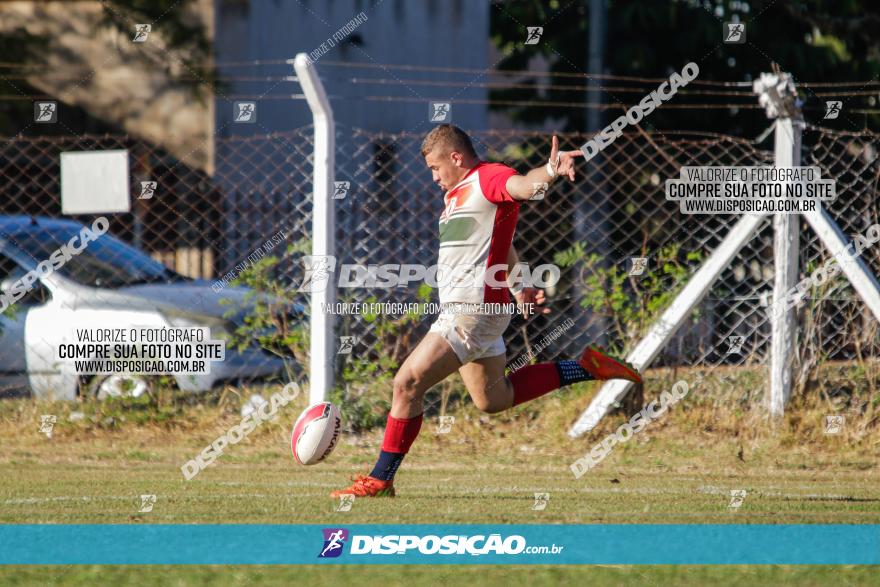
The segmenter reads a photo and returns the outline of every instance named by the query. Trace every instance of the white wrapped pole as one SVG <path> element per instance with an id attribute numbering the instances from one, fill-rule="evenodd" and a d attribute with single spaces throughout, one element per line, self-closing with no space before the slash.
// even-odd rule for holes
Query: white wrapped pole
<path id="1" fill-rule="evenodd" d="M 331 107 L 314 65 L 309 60 L 305 53 L 299 53 L 293 61 L 294 69 L 313 116 L 314 128 L 313 179 L 312 257 L 335 256 L 333 191 L 335 172 L 335 124 Z M 335 301 L 335 288 L 331 282 L 323 291 L 312 292 L 310 304 L 310 361 L 309 392 L 310 404 L 324 401 L 334 382 L 334 316 L 324 312 L 324 305 L 331 306 Z"/>

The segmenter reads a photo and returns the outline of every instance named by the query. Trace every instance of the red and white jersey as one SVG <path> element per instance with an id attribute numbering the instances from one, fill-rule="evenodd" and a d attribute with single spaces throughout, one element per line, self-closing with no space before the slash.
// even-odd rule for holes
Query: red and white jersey
<path id="1" fill-rule="evenodd" d="M 480 162 L 455 186 L 444 195 L 445 208 L 439 220 L 440 243 L 438 268 L 439 298 L 441 303 L 509 303 L 508 287 L 493 287 L 485 283 L 484 276 L 486 269 L 494 265 L 506 265 L 508 252 L 514 235 L 520 203 L 510 196 L 506 188 L 508 178 L 516 174 L 515 170 L 503 164 Z M 493 277 L 503 283 L 506 279 L 506 271 L 499 271 Z M 451 269 L 451 277 L 443 275 Z"/>

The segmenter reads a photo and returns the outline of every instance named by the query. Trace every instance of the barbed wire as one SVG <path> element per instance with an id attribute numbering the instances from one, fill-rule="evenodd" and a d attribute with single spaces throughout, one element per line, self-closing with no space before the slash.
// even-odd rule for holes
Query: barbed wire
<path id="1" fill-rule="evenodd" d="M 612 86 L 544 84 L 540 85 L 502 81 L 492 82 L 464 82 L 452 80 L 426 80 L 379 78 L 366 78 L 353 77 L 342 80 L 353 84 L 396 85 L 407 85 L 441 87 L 466 87 L 497 89 L 526 89 L 581 92 L 597 90 L 639 94 L 647 93 L 645 87 Z M 299 83 L 297 76 L 220 76 L 213 79 L 217 82 L 264 83 Z M 754 95 L 753 91 L 706 90 L 690 88 L 676 90 L 678 95 L 725 96 L 732 96 L 752 99 Z M 3 80 L 22 80 L 35 79 L 57 81 L 79 81 L 79 76 L 61 74 L 55 75 L 39 75 L 20 74 L 3 76 Z M 818 97 L 880 97 L 880 92 L 861 89 L 835 92 L 813 92 L 812 95 Z M 175 77 L 171 80 L 176 83 L 191 83 L 198 84 L 205 83 L 203 79 L 192 77 Z M 814 85 L 803 83 L 799 87 L 828 87 L 832 84 Z M 859 85 L 859 83 L 848 83 L 845 85 Z M 327 82 L 327 78 L 321 80 Z"/>
<path id="2" fill-rule="evenodd" d="M 321 65 L 332 67 L 395 70 L 421 72 L 435 72 L 489 75 L 522 75 L 533 77 L 612 80 L 648 84 L 658 84 L 668 81 L 667 77 L 634 76 L 602 73 L 581 73 L 546 71 L 523 69 L 487 69 L 442 66 L 355 62 L 322 60 Z M 687 90 L 680 91 L 710 95 L 749 95 L 753 84 L 752 80 L 728 81 L 694 79 L 688 83 L 692 86 L 699 85 L 733 88 L 745 88 L 743 92 L 718 92 Z M 221 61 L 202 65 L 220 68 L 274 65 L 290 66 L 290 58 L 277 59 L 260 59 L 236 61 Z M 826 87 L 880 87 L 880 79 L 824 82 L 799 82 L 798 86 L 803 88 Z M 295 76 L 219 76 L 217 81 L 297 81 Z M 417 85 L 447 85 L 458 88 L 463 82 L 423 80 L 392 80 L 398 83 Z M 51 67 L 47 64 L 32 64 L 13 62 L 0 62 L 0 68 L 44 70 Z M 528 84 L 512 84 L 508 82 L 471 82 L 465 85 L 476 87 L 507 87 L 524 88 L 535 87 Z M 578 91 L 604 88 L 593 86 L 571 86 L 553 85 L 544 87 L 552 89 Z M 390 83 L 387 78 L 368 79 L 364 78 L 348 78 L 355 83 Z M 835 94 L 845 96 L 874 95 L 870 90 Z M 642 88 L 606 88 L 615 91 L 628 92 L 642 91 Z M 17 76 L 5 75 L 7 79 L 25 79 L 34 75 L 21 74 Z M 194 78 L 175 78 L 175 80 L 199 81 Z M 81 69 L 90 69 L 84 65 Z"/>
<path id="3" fill-rule="evenodd" d="M 496 75 L 525 75 L 533 77 L 552 77 L 582 79 L 601 79 L 627 81 L 636 83 L 657 84 L 667 81 L 667 77 L 653 77 L 610 74 L 595 74 L 564 72 L 544 71 L 524 69 L 504 69 L 488 70 L 476 68 L 399 64 L 333 61 L 334 60 L 322 60 L 321 64 L 325 66 L 351 68 L 380 69 L 411 71 Z M 219 68 L 276 65 L 290 66 L 289 58 L 283 59 L 259 59 L 239 61 L 219 61 L 212 64 L 202 64 L 206 67 L 212 65 Z M 866 87 L 880 87 L 880 79 L 827 82 L 800 82 L 799 87 L 845 87 L 849 86 Z M 754 81 L 747 80 L 737 81 L 703 80 L 696 79 L 688 83 L 692 85 L 709 85 L 713 86 L 751 88 Z M 45 64 L 28 64 L 13 62 L 0 62 L 0 67 L 14 69 L 43 69 L 51 67 Z"/>
<path id="4" fill-rule="evenodd" d="M 400 83 L 405 83 L 409 85 L 435 86 L 442 87 L 478 87 L 494 89 L 525 89 L 571 91 L 576 91 L 580 92 L 594 90 L 614 91 L 625 93 L 645 93 L 644 88 L 638 87 L 608 86 L 597 86 L 573 84 L 569 85 L 549 84 L 543 85 L 512 83 L 506 81 L 490 82 L 467 82 L 440 80 L 394 80 L 387 78 L 355 78 L 347 79 L 350 83 L 358 84 L 394 85 Z M 748 97 L 753 99 L 754 94 L 750 91 L 699 90 L 687 89 L 678 89 L 677 94 L 732 96 Z"/>
<path id="5" fill-rule="evenodd" d="M 669 80 L 665 77 L 646 77 L 609 74 L 603 74 L 581 73 L 508 69 L 485 70 L 477 68 L 463 68 L 459 67 L 381 64 L 345 62 L 340 61 L 322 60 L 322 65 L 334 67 L 356 67 L 394 69 L 409 71 L 437 72 L 471 74 L 504 75 L 526 75 L 534 77 L 553 77 L 583 79 L 604 79 L 658 84 Z M 724 82 L 694 79 L 688 84 L 701 84 L 731 87 L 752 87 L 752 81 L 732 82 Z"/>

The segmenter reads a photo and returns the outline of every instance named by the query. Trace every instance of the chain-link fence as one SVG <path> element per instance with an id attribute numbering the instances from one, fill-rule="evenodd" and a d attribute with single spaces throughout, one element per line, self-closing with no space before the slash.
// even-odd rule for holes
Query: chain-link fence
<path id="1" fill-rule="evenodd" d="M 722 239 L 736 219 L 725 215 L 681 215 L 676 203 L 665 201 L 663 184 L 685 165 L 772 165 L 773 155 L 747 139 L 704 133 L 639 131 L 622 135 L 596 158 L 580 166 L 577 181 L 556 183 L 543 200 L 523 204 L 514 243 L 521 259 L 532 267 L 549 262 L 562 265 L 562 279 L 548 293 L 552 312 L 508 331 L 508 361 L 519 356 L 554 328 L 562 334 L 537 354 L 539 360 L 575 356 L 591 340 L 626 348 L 662 309 L 655 306 L 673 295 Z M 110 232 L 185 276 L 212 281 L 239 274 L 273 234 L 307 251 L 310 236 L 312 128 L 306 127 L 281 134 L 217 140 L 214 176 L 184 165 L 162 149 L 131 137 L 105 136 L 6 139 L 0 149 L 1 213 L 56 217 L 61 215 L 59 153 L 126 148 L 130 153 L 132 212 L 110 215 Z M 338 263 L 434 265 L 438 255 L 438 220 L 444 203 L 419 152 L 423 133 L 380 133 L 337 127 L 336 180 L 350 182 L 347 191 L 335 200 Z M 712 288 L 692 318 L 657 359 L 656 365 L 761 364 L 767 358 L 769 330 L 767 306 L 773 278 L 772 228 L 769 216 Z M 820 166 L 824 177 L 836 178 L 838 197 L 827 209 L 847 234 L 861 233 L 878 218 L 876 199 L 878 172 L 875 136 L 810 128 L 805 136 L 804 164 Z M 877 354 L 877 324 L 843 281 L 806 303 L 800 313 L 802 359 L 849 359 Z M 340 317 L 337 334 L 358 338 L 349 360 L 373 360 L 383 352 L 398 364 L 429 326 L 432 315 L 397 323 L 361 316 Z M 470 134 L 481 157 L 507 163 L 522 172 L 547 162 L 551 137 L 544 132 L 489 131 Z M 418 287 L 406 289 L 339 289 L 340 300 L 420 302 Z M 802 221 L 801 272 L 807 271 L 828 254 Z M 295 287 L 303 278 L 303 269 L 294 254 L 276 268 L 276 277 Z M 561 149 L 576 149 L 589 138 L 586 134 L 561 134 Z M 880 249 L 863 254 L 874 272 L 880 274 Z M 646 273 L 629 276 L 634 257 L 647 258 Z M 141 199 L 143 181 L 156 181 L 154 196 Z M 730 353 L 730 336 L 742 336 L 742 349 Z M 562 329 L 569 318 L 576 326 Z M 90 224 L 91 216 L 75 219 Z M 306 296 L 295 298 L 307 307 Z"/>
<path id="2" fill-rule="evenodd" d="M 880 345 L 877 321 L 867 306 L 858 296 L 845 278 L 839 277 L 815 291 L 799 310 L 798 381 L 802 384 L 815 374 L 815 367 L 825 361 L 855 361 L 849 373 L 850 381 L 844 385 L 852 390 L 863 383 L 856 383 L 866 375 L 864 359 L 877 358 Z M 844 233 L 850 236 L 865 235 L 868 227 L 880 221 L 880 207 L 877 190 L 880 173 L 877 154 L 877 134 L 870 132 L 850 133 L 808 126 L 804 136 L 805 150 L 802 164 L 819 166 L 823 177 L 833 178 L 837 185 L 837 200 L 825 208 Z M 802 275 L 811 273 L 831 256 L 814 232 L 802 223 L 800 269 Z M 880 276 L 880 248 L 875 244 L 862 252 L 860 256 L 875 276 Z M 869 376 L 866 384 L 873 390 L 873 378 Z"/>

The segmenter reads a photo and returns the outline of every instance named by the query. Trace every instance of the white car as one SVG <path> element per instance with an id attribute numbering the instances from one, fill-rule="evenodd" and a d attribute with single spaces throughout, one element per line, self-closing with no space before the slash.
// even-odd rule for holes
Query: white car
<path id="1" fill-rule="evenodd" d="M 21 216 L 0 216 L 0 294 L 7 294 L 0 301 L 0 395 L 19 395 L 23 390 L 41 398 L 72 399 L 85 392 L 103 396 L 120 394 L 123 390 L 136 396 L 148 383 L 148 377 L 133 375 L 85 376 L 75 371 L 74 363 L 57 359 L 58 346 L 76 342 L 76 328 L 165 327 L 210 327 L 212 340 L 233 329 L 247 312 L 246 288 L 227 287 L 216 294 L 208 281 L 188 279 L 170 270 L 144 253 L 105 233 L 92 240 L 52 272 L 43 271 L 22 298 L 21 279 L 43 262 L 60 259 L 62 255 L 51 256 L 87 228 L 73 221 Z M 256 346 L 252 346 L 240 352 L 227 347 L 224 361 L 212 361 L 209 373 L 173 375 L 180 389 L 186 391 L 204 391 L 221 384 L 281 380 L 285 370 L 285 360 Z M 296 304 L 290 311 L 291 315 L 300 320 L 305 309 Z M 17 293 L 17 301 L 10 305 L 11 289 Z M 231 309 L 237 312 L 232 319 L 226 318 Z"/>

